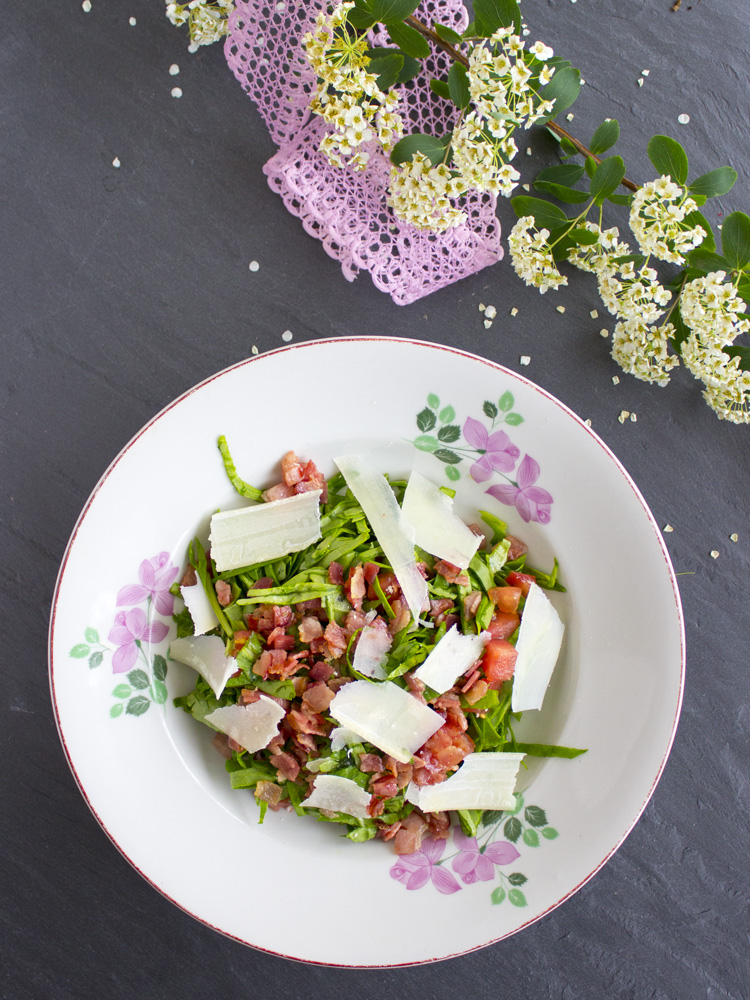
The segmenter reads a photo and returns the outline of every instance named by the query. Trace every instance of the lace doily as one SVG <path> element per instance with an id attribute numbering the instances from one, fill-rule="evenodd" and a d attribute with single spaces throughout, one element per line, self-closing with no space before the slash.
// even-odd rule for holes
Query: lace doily
<path id="1" fill-rule="evenodd" d="M 459 202 L 468 215 L 468 223 L 442 234 L 432 234 L 399 222 L 385 203 L 390 160 L 376 142 L 367 148 L 371 155 L 366 172 L 335 168 L 317 148 L 328 126 L 307 108 L 315 79 L 300 44 L 303 34 L 311 28 L 322 5 L 297 1 L 238 0 L 230 21 L 225 53 L 229 66 L 256 105 L 279 150 L 264 167 L 271 188 L 281 196 L 289 212 L 299 217 L 306 231 L 322 242 L 327 254 L 340 261 L 345 278 L 353 280 L 360 269 L 369 271 L 376 286 L 390 295 L 396 304 L 408 304 L 500 260 L 503 255 L 494 196 L 472 193 Z M 453 128 L 456 107 L 429 92 L 429 78 L 444 75 L 449 67 L 444 52 L 435 49 L 418 76 L 403 86 L 411 130 L 441 135 Z M 455 0 L 425 0 L 420 10 L 421 17 L 462 30 L 466 23 L 465 7 Z M 389 43 L 376 34 L 373 39 L 375 45 Z"/>

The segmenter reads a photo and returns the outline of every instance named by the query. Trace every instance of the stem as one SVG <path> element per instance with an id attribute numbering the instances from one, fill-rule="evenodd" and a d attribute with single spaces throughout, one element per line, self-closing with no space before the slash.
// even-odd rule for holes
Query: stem
<path id="1" fill-rule="evenodd" d="M 469 68 L 469 59 L 461 53 L 450 43 L 440 37 L 432 28 L 410 15 L 404 20 L 424 37 L 445 51 L 454 60 Z M 590 157 L 597 164 L 601 163 L 601 158 L 592 152 L 581 142 L 555 121 L 548 121 L 547 128 L 561 138 L 565 138 L 576 148 L 577 152 L 586 157 Z M 639 190 L 639 186 L 624 176 L 621 185 L 634 193 Z"/>

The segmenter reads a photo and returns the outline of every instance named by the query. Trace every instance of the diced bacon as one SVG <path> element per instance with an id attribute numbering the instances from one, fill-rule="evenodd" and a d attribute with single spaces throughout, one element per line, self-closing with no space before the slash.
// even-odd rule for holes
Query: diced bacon
<path id="1" fill-rule="evenodd" d="M 360 564 L 355 567 L 350 568 L 349 572 L 348 579 L 345 585 L 345 591 L 347 598 L 355 609 L 360 610 L 366 593 L 366 587 L 363 566 Z"/>
<path id="2" fill-rule="evenodd" d="M 450 832 L 450 817 L 448 812 L 444 811 L 429 813 L 423 814 L 431 836 L 434 840 L 447 839 Z"/>
<path id="3" fill-rule="evenodd" d="M 192 565 L 188 565 L 186 569 L 180 584 L 181 587 L 189 587 L 197 585 L 197 577 L 195 569 Z"/>
<path id="4" fill-rule="evenodd" d="M 394 849 L 397 854 L 411 854 L 419 850 L 424 835 L 428 828 L 427 824 L 419 812 L 414 811 L 401 821 L 401 826 L 394 839 Z"/>
<path id="5" fill-rule="evenodd" d="M 312 612 L 318 612 L 322 611 L 322 603 L 320 598 L 316 598 L 308 601 L 298 602 L 295 606 L 296 611 L 306 614 Z"/>
<path id="6" fill-rule="evenodd" d="M 380 568 L 377 563 L 368 562 L 364 564 L 364 572 L 365 580 L 368 585 L 372 583 L 378 574 Z"/>
<path id="7" fill-rule="evenodd" d="M 367 808 L 367 813 L 370 818 L 375 818 L 379 816 L 384 812 L 385 806 L 385 800 L 379 796 L 373 795 Z"/>
<path id="8" fill-rule="evenodd" d="M 284 454 L 281 461 L 282 475 L 284 483 L 293 488 L 302 478 L 302 466 L 295 452 L 290 450 Z"/>
<path id="9" fill-rule="evenodd" d="M 333 560 L 329 565 L 328 570 L 328 578 L 330 583 L 336 585 L 343 585 L 344 580 L 343 575 L 343 568 L 341 564 Z"/>
<path id="10" fill-rule="evenodd" d="M 313 713 L 319 714 L 327 710 L 336 693 L 323 682 L 317 682 L 308 687 L 305 691 L 302 699 L 304 704 L 308 706 Z"/>
<path id="11" fill-rule="evenodd" d="M 299 624 L 298 628 L 299 638 L 301 642 L 309 643 L 314 639 L 323 635 L 323 628 L 319 620 L 314 617 L 305 617 Z"/>
<path id="12" fill-rule="evenodd" d="M 274 782 L 262 780 L 257 783 L 254 790 L 255 798 L 259 801 L 264 801 L 268 803 L 271 808 L 278 805 L 281 797 L 282 791 L 281 787 Z"/>
<path id="13" fill-rule="evenodd" d="M 480 539 L 479 550 L 485 549 L 487 540 L 485 535 L 482 529 L 477 523 L 472 523 L 467 525 L 474 535 Z"/>
<path id="14" fill-rule="evenodd" d="M 451 627 L 460 623 L 460 617 L 455 614 L 447 614 L 444 619 L 447 632 Z M 435 623 L 440 624 L 437 618 Z"/>
<path id="15" fill-rule="evenodd" d="M 241 751 L 244 749 L 241 745 L 230 736 L 227 736 L 227 745 L 230 751 L 236 752 Z"/>
<path id="16" fill-rule="evenodd" d="M 261 697 L 260 690 L 243 688 L 240 693 L 239 703 L 243 705 L 248 705 L 259 701 Z"/>
<path id="17" fill-rule="evenodd" d="M 274 755 L 271 762 L 278 770 L 280 778 L 284 778 L 291 781 L 295 781 L 300 771 L 300 766 L 298 760 L 291 754 L 286 752 L 282 752 Z"/>
<path id="18" fill-rule="evenodd" d="M 267 645 L 279 650 L 291 651 L 294 647 L 295 643 L 294 637 L 286 634 L 283 628 L 277 627 L 272 630 L 267 639 Z"/>
<path id="19" fill-rule="evenodd" d="M 378 831 L 378 837 L 384 841 L 388 841 L 394 838 L 401 827 L 401 821 L 397 820 L 396 822 L 389 824 L 385 822 L 377 821 Z"/>
<path id="20" fill-rule="evenodd" d="M 414 782 L 418 785 L 435 784 L 444 781 L 447 771 L 456 769 L 463 759 L 474 750 L 473 740 L 458 727 L 446 722 L 424 745 L 415 756 Z"/>
<path id="21" fill-rule="evenodd" d="M 473 591 L 463 599 L 464 609 L 464 613 L 467 618 L 474 618 L 482 599 L 482 595 L 481 591 Z"/>
<path id="22" fill-rule="evenodd" d="M 453 606 L 454 602 L 450 599 L 444 598 L 445 599 L 430 600 L 430 614 L 434 616 L 441 615 Z"/>
<path id="23" fill-rule="evenodd" d="M 507 557 L 508 561 L 512 561 L 527 553 L 528 547 L 524 542 L 511 535 L 507 535 L 506 538 L 511 543 L 510 546 Z"/>
<path id="24" fill-rule="evenodd" d="M 251 632 L 247 630 L 238 630 L 233 633 L 233 655 L 236 655 L 242 648 L 250 638 Z"/>
<path id="25" fill-rule="evenodd" d="M 292 682 L 294 686 L 296 697 L 302 697 L 309 684 L 308 678 L 302 675 L 297 675 L 292 678 Z"/>
<path id="26" fill-rule="evenodd" d="M 391 635 L 395 635 L 409 624 L 411 620 L 411 615 L 408 606 L 397 599 L 392 602 L 392 606 L 395 616 L 389 623 L 388 628 Z"/>
<path id="27" fill-rule="evenodd" d="M 379 575 L 378 579 L 381 589 L 387 598 L 396 597 L 400 594 L 401 589 L 395 574 L 391 572 L 385 572 Z"/>
<path id="28" fill-rule="evenodd" d="M 295 492 L 300 493 L 309 492 L 317 490 L 321 490 L 320 502 L 324 503 L 328 500 L 327 489 L 327 483 L 324 476 L 317 468 L 314 462 L 310 459 L 301 470 L 301 479 L 295 486 Z"/>
<path id="29" fill-rule="evenodd" d="M 327 681 L 334 675 L 333 667 L 329 664 L 323 661 L 317 661 L 311 668 L 309 672 L 310 679 L 314 681 Z"/>
<path id="30" fill-rule="evenodd" d="M 413 767 L 412 763 L 402 763 L 387 755 L 384 762 L 386 769 L 396 776 L 398 788 L 400 790 L 406 787 L 412 779 Z"/>
<path id="31" fill-rule="evenodd" d="M 274 626 L 286 628 L 293 621 L 294 615 L 290 606 L 273 605 L 273 616 Z"/>
<path id="32" fill-rule="evenodd" d="M 445 717 L 447 722 L 461 731 L 466 731 L 468 725 L 466 717 L 460 704 L 459 696 L 453 692 L 449 691 L 441 695 L 432 704 L 432 708 L 437 711 Z"/>
<path id="33" fill-rule="evenodd" d="M 301 761 L 305 763 L 309 756 L 317 754 L 317 745 L 313 735 L 301 732 L 296 732 L 293 738 L 300 756 Z"/>
<path id="34" fill-rule="evenodd" d="M 382 758 L 375 754 L 369 754 L 365 753 L 360 756 L 359 763 L 359 769 L 364 773 L 379 773 L 384 770 L 384 766 Z"/>
<path id="35" fill-rule="evenodd" d="M 348 613 L 345 622 L 345 631 L 350 635 L 364 627 L 367 623 L 367 616 L 363 611 L 353 610 Z"/>
<path id="36" fill-rule="evenodd" d="M 219 753 L 224 759 L 231 759 L 233 755 L 233 751 L 228 744 L 228 737 L 223 732 L 217 732 L 213 738 L 212 744 Z"/>
<path id="37" fill-rule="evenodd" d="M 450 583 L 455 583 L 461 586 L 468 586 L 470 581 L 467 573 L 448 561 L 444 560 L 437 560 L 435 563 L 435 571 Z"/>
<path id="38" fill-rule="evenodd" d="M 487 681 L 479 677 L 479 673 L 477 670 L 475 679 L 470 685 L 465 693 L 465 698 L 468 703 L 472 705 L 479 701 L 488 693 L 489 685 Z"/>
<path id="39" fill-rule="evenodd" d="M 257 631 L 264 633 L 268 633 L 276 626 L 276 622 L 274 621 L 273 606 L 269 605 L 262 605 L 257 608 L 254 616 L 257 623 Z"/>
<path id="40" fill-rule="evenodd" d="M 426 563 L 422 561 L 418 561 L 415 566 L 425 581 L 428 577 L 428 567 Z"/>
<path id="41" fill-rule="evenodd" d="M 369 784 L 369 789 L 373 794 L 387 799 L 396 795 L 398 791 L 397 781 L 395 777 L 391 775 L 372 777 Z"/>
<path id="42" fill-rule="evenodd" d="M 266 589 L 272 588 L 274 586 L 274 582 L 272 578 L 266 577 L 262 577 L 253 584 L 251 588 L 255 590 Z"/>
<path id="43" fill-rule="evenodd" d="M 280 752 L 285 742 L 286 737 L 282 733 L 278 732 L 267 745 L 266 749 L 268 749 L 272 755 Z"/>
<path id="44" fill-rule="evenodd" d="M 265 502 L 273 502 L 278 500 L 285 499 L 295 495 L 295 489 L 285 483 L 280 483 L 263 492 L 262 497 Z"/>
<path id="45" fill-rule="evenodd" d="M 355 679 L 351 677 L 333 677 L 328 682 L 329 687 L 336 692 Z"/>
<path id="46" fill-rule="evenodd" d="M 462 693 L 465 693 L 471 689 L 480 675 L 480 671 L 475 665 L 467 676 L 465 684 L 460 689 Z"/>
<path id="47" fill-rule="evenodd" d="M 325 628 L 324 635 L 330 654 L 334 659 L 340 657 L 346 648 L 348 643 L 348 637 L 342 628 L 334 622 L 330 622 Z"/>
<path id="48" fill-rule="evenodd" d="M 324 721 L 320 716 L 315 714 L 311 715 L 307 714 L 304 710 L 291 709 L 287 715 L 287 719 L 292 729 L 299 733 L 326 736 L 328 729 Z"/>
<path id="49" fill-rule="evenodd" d="M 230 584 L 223 580 L 217 580 L 215 584 L 215 590 L 218 602 L 222 606 L 226 606 L 232 603 L 232 593 Z"/>
<path id="50" fill-rule="evenodd" d="M 423 704 L 427 704 L 426 700 L 424 696 L 425 684 L 411 673 L 406 673 L 405 678 L 410 695 L 411 694 L 419 701 Z"/>

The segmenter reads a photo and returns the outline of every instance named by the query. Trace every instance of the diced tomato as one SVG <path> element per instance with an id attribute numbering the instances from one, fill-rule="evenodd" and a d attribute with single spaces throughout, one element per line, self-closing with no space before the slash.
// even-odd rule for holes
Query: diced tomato
<path id="1" fill-rule="evenodd" d="M 513 571 L 508 573 L 506 582 L 509 586 L 520 587 L 524 595 L 527 596 L 529 592 L 531 584 L 536 582 L 536 578 L 531 574 L 521 573 Z"/>
<path id="2" fill-rule="evenodd" d="M 482 662 L 483 670 L 491 688 L 497 689 L 504 681 L 508 680 L 513 676 L 517 655 L 516 649 L 506 640 L 492 638 L 485 647 Z"/>
<path id="3" fill-rule="evenodd" d="M 487 593 L 490 600 L 497 606 L 498 610 L 505 612 L 516 612 L 522 592 L 521 588 L 516 586 L 503 586 L 490 588 Z"/>
<path id="4" fill-rule="evenodd" d="M 487 628 L 491 634 L 493 639 L 506 639 L 514 633 L 520 624 L 520 618 L 518 614 L 514 612 L 505 612 L 496 610 Z"/>

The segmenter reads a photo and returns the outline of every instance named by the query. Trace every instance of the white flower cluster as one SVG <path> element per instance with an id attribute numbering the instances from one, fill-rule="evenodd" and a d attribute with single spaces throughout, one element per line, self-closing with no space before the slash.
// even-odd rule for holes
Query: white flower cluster
<path id="1" fill-rule="evenodd" d="M 619 231 L 617 226 L 603 231 L 596 223 L 585 221 L 581 227 L 597 235 L 598 241 L 591 245 L 582 245 L 575 248 L 570 252 L 568 259 L 574 266 L 584 271 L 597 274 L 613 273 L 618 269 L 613 259 L 631 253 L 628 244 L 619 241 Z"/>
<path id="2" fill-rule="evenodd" d="M 543 294 L 550 288 L 557 289 L 560 285 L 567 285 L 567 278 L 560 274 L 547 241 L 549 237 L 549 230 L 542 229 L 532 233 L 535 228 L 535 219 L 531 216 L 526 216 L 519 219 L 510 234 L 508 242 L 514 269 L 527 285 L 535 287 Z"/>
<path id="3" fill-rule="evenodd" d="M 638 319 L 647 324 L 655 322 L 662 314 L 672 297 L 672 293 L 659 283 L 657 272 L 645 264 L 636 269 L 634 262 L 629 261 L 614 269 L 601 268 L 598 274 L 600 295 L 609 312 L 621 319 Z"/>
<path id="4" fill-rule="evenodd" d="M 675 332 L 672 323 L 666 323 L 659 327 L 650 326 L 638 317 L 634 317 L 616 324 L 613 336 L 612 358 L 627 372 L 642 380 L 664 386 L 669 382 L 669 371 L 680 363 L 677 355 L 669 353 L 669 339 Z"/>
<path id="5" fill-rule="evenodd" d="M 466 213 L 454 207 L 451 202 L 466 192 L 467 188 L 465 181 L 458 177 L 443 164 L 432 166 L 429 159 L 421 153 L 417 153 L 410 161 L 391 168 L 388 203 L 398 218 L 419 228 L 439 232 L 464 224 L 467 220 Z"/>
<path id="6" fill-rule="evenodd" d="M 453 134 L 452 144 L 453 154 L 453 164 L 469 188 L 509 196 L 520 178 L 520 174 L 509 163 L 517 151 L 514 141 L 505 136 L 505 130 L 497 127 L 497 123 L 483 123 L 475 112 L 470 112 Z"/>
<path id="7" fill-rule="evenodd" d="M 497 123 L 504 123 L 508 134 L 521 124 L 526 129 L 553 110 L 554 103 L 542 100 L 535 89 L 537 64 L 549 60 L 554 54 L 552 49 L 538 41 L 526 51 L 524 39 L 514 33 L 512 28 L 501 28 L 491 36 L 492 47 L 475 46 L 470 55 L 468 73 L 471 98 L 481 118 Z M 550 82 L 554 73 L 553 67 L 542 66 L 538 76 L 538 85 L 543 86 Z"/>
<path id="8" fill-rule="evenodd" d="M 686 221 L 690 214 L 697 210 L 697 205 L 683 186 L 675 182 L 668 176 L 663 176 L 645 184 L 633 196 L 630 214 L 630 226 L 643 252 L 654 256 L 661 260 L 677 264 L 683 264 L 685 254 L 702 243 L 706 236 L 706 230 L 700 225 L 694 225 Z"/>
<path id="9" fill-rule="evenodd" d="M 324 136 L 319 148 L 333 164 L 342 167 L 347 165 L 361 171 L 367 166 L 370 154 L 362 147 L 376 139 L 386 151 L 390 151 L 403 133 L 403 121 L 395 111 L 400 99 L 395 92 L 383 93 L 377 85 L 377 76 L 366 71 L 368 38 L 349 33 L 346 25 L 348 14 L 355 4 L 348 2 L 337 5 L 330 16 L 322 12 L 316 19 L 316 29 L 303 35 L 302 43 L 308 59 L 318 78 L 318 87 L 310 105 L 311 110 L 322 117 L 333 129 Z"/>
<path id="10" fill-rule="evenodd" d="M 187 4 L 167 3 L 166 14 L 171 23 L 178 26 L 188 23 L 191 41 L 196 45 L 209 45 L 225 36 L 228 31 L 228 16 L 234 8 L 234 0 L 191 0 Z"/>
<path id="11" fill-rule="evenodd" d="M 693 375 L 705 384 L 704 398 L 720 417 L 736 423 L 750 423 L 750 372 L 741 370 L 738 358 L 732 358 L 722 350 L 740 335 L 750 331 L 750 320 L 742 316 L 747 310 L 746 303 L 740 298 L 734 285 L 725 282 L 726 272 L 717 271 L 693 280 L 684 286 L 680 302 L 682 318 L 691 332 L 681 349 L 683 362 Z"/>

